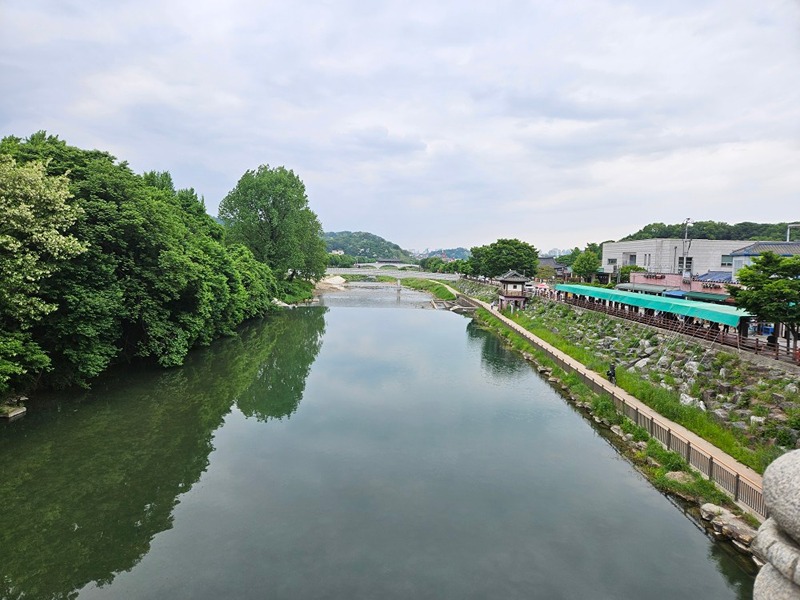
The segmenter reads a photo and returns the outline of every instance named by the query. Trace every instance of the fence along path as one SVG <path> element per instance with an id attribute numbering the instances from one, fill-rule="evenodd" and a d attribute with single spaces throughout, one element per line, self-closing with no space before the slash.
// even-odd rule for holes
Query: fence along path
<path id="1" fill-rule="evenodd" d="M 587 386 L 596 393 L 609 394 L 620 412 L 641 427 L 668 449 L 682 455 L 690 465 L 728 494 L 741 508 L 763 519 L 767 516 L 763 498 L 761 475 L 679 424 L 667 419 L 625 391 L 611 383 L 576 360 L 542 340 L 513 321 L 494 310 L 486 303 L 463 294 L 447 286 L 452 292 L 475 306 L 479 306 L 488 310 L 510 328 L 524 337 L 534 345 L 545 352 L 563 369 L 576 372 Z"/>

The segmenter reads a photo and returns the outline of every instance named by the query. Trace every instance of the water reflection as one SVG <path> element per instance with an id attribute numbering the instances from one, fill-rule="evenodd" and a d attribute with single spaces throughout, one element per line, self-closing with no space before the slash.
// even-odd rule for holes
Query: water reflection
<path id="1" fill-rule="evenodd" d="M 325 309 L 317 309 L 288 311 L 244 328 L 238 337 L 223 340 L 206 350 L 193 353 L 184 367 L 168 371 L 116 371 L 80 398 L 54 400 L 46 410 L 35 410 L 23 420 L 0 428 L 0 495 L 4 517 L 0 535 L 0 599 L 73 598 L 86 583 L 109 584 L 117 573 L 133 568 L 149 550 L 154 535 L 172 527 L 172 513 L 180 495 L 191 489 L 206 469 L 213 446 L 213 435 L 236 401 L 243 412 L 261 419 L 286 416 L 298 409 L 308 371 L 320 348 L 325 322 Z"/>
<path id="2" fill-rule="evenodd" d="M 254 417 L 260 421 L 288 417 L 295 412 L 304 392 L 306 379 L 311 366 L 320 350 L 325 330 L 325 313 L 327 309 L 323 307 L 297 308 L 270 327 L 262 343 L 271 349 L 266 358 L 260 365 L 255 377 L 236 399 L 237 406 L 247 417 Z"/>
<path id="3" fill-rule="evenodd" d="M 485 329 L 475 321 L 470 321 L 467 327 L 467 338 L 470 343 L 479 346 L 481 350 L 481 366 L 490 373 L 499 376 L 507 375 L 529 371 L 530 367 L 516 355 L 509 355 L 505 342 L 497 335 Z"/>

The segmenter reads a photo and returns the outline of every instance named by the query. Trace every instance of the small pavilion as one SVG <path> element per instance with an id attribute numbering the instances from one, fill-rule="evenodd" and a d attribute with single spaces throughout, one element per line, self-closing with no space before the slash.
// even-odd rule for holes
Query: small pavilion
<path id="1" fill-rule="evenodd" d="M 499 308 L 502 310 L 509 307 L 513 309 L 521 309 L 525 308 L 527 299 L 531 294 L 525 290 L 525 285 L 530 279 L 520 274 L 514 270 L 511 270 L 496 279 L 501 283 L 499 298 Z"/>

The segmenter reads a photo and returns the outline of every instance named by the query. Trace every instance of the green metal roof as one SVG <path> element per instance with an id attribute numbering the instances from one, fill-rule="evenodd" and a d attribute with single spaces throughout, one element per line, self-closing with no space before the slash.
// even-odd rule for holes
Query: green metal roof
<path id="1" fill-rule="evenodd" d="M 686 292 L 685 297 L 688 299 L 704 301 L 717 302 L 725 302 L 730 298 L 730 294 L 717 294 L 706 292 L 698 292 L 693 291 L 689 292 Z"/>
<path id="2" fill-rule="evenodd" d="M 615 287 L 619 290 L 638 292 L 642 292 L 652 294 L 660 294 L 668 290 L 678 289 L 669 286 L 653 284 L 635 283 L 625 283 L 623 284 L 619 284 Z"/>
<path id="3" fill-rule="evenodd" d="M 703 319 L 732 326 L 737 326 L 741 318 L 753 316 L 742 309 L 726 305 L 720 305 L 677 298 L 673 298 L 587 286 L 567 284 L 557 284 L 555 290 L 596 298 L 602 299 L 629 305 Z"/>

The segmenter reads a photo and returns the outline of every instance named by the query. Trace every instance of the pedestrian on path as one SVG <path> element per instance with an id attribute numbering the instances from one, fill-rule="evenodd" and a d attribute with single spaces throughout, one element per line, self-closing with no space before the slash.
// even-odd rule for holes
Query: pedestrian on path
<path id="1" fill-rule="evenodd" d="M 615 364 L 612 363 L 609 368 L 607 372 L 607 376 L 610 382 L 614 385 L 616 385 L 616 371 Z"/>

